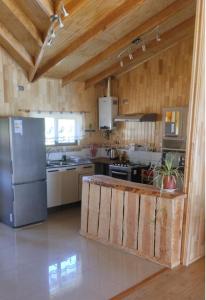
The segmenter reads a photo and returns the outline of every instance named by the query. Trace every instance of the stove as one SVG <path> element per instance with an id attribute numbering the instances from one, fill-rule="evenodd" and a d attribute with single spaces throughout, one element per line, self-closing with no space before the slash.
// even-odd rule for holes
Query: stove
<path id="1" fill-rule="evenodd" d="M 109 176 L 125 180 L 136 182 L 141 182 L 141 178 L 142 170 L 145 169 L 149 169 L 149 165 L 145 164 L 138 163 L 124 162 L 114 162 L 114 163 L 109 165 Z"/>

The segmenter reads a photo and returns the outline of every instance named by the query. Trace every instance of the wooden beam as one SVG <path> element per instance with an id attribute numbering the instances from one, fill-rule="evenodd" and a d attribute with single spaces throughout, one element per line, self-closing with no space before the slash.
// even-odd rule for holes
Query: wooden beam
<path id="1" fill-rule="evenodd" d="M 141 35 L 153 29 L 173 16 L 179 11 L 185 8 L 194 1 L 192 0 L 183 0 L 181 1 L 177 0 L 163 10 L 158 13 L 154 16 L 147 20 L 143 23 L 114 43 L 102 52 L 97 55 L 67 75 L 63 78 L 62 85 L 64 86 L 72 80 L 77 79 L 79 75 L 85 72 L 96 65 L 100 63 L 119 50 L 129 45 L 136 37 Z"/>
<path id="2" fill-rule="evenodd" d="M 52 0 L 36 0 L 36 1 L 39 6 L 44 12 L 48 17 L 49 17 L 54 14 L 54 6 Z"/>
<path id="3" fill-rule="evenodd" d="M 29 81 L 32 82 L 40 65 L 46 49 L 48 40 L 50 35 L 51 28 L 54 26 L 54 30 L 58 25 L 56 21 L 53 25 L 50 25 L 50 26 L 45 37 L 45 39 L 40 51 L 35 61 L 35 63 L 34 67 L 30 70 L 29 75 Z M 76 0 L 71 3 L 71 1 L 66 4 L 65 3 L 65 7 L 69 12 L 70 16 L 71 16 L 77 12 L 86 2 L 86 0 Z M 65 19 L 63 18 L 62 18 L 63 20 Z"/>
<path id="4" fill-rule="evenodd" d="M 38 70 L 34 79 L 36 80 L 37 79 L 58 63 L 66 57 L 72 53 L 84 44 L 93 38 L 102 31 L 103 31 L 108 27 L 119 20 L 120 19 L 135 7 L 139 6 L 143 4 L 145 0 L 127 0 L 121 5 L 105 16 L 105 17 L 79 37 L 72 42 L 64 49 L 59 53 L 52 58 L 44 65 Z"/>
<path id="5" fill-rule="evenodd" d="M 131 60 L 126 56 L 123 60 L 124 67 L 122 68 L 119 62 L 114 64 L 105 70 L 96 75 L 85 82 L 85 89 L 101 81 L 109 76 L 113 75 L 127 71 L 133 67 L 139 65 L 171 47 L 175 44 L 180 41 L 184 38 L 188 36 L 193 34 L 194 28 L 194 17 L 192 17 L 161 35 L 161 42 L 157 42 L 155 38 L 147 44 L 147 51 L 143 52 L 141 48 L 139 48 L 133 52 L 133 60 Z"/>
<path id="6" fill-rule="evenodd" d="M 22 10 L 21 10 L 16 2 L 17 1 L 9 0 L 0 0 L 7 8 L 24 28 L 30 35 L 33 40 L 41 47 L 43 42 L 40 34 L 35 26 L 32 22 L 29 17 L 26 16 Z"/>
<path id="7" fill-rule="evenodd" d="M 5 49 L 17 62 L 20 66 L 27 70 L 29 70 L 33 65 L 32 57 L 30 55 L 26 50 L 15 38 L 4 26 L 1 22 L 0 24 L 0 43 Z"/>

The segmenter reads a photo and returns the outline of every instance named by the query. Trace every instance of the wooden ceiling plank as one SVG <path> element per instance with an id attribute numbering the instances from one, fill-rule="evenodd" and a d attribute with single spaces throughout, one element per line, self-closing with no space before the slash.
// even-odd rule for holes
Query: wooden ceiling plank
<path id="1" fill-rule="evenodd" d="M 0 0 L 7 8 L 19 22 L 30 35 L 41 48 L 42 44 L 42 39 L 40 34 L 38 31 L 38 30 L 29 18 L 24 13 L 19 7 L 16 1 L 10 0 Z"/>
<path id="2" fill-rule="evenodd" d="M 114 23 L 116 22 L 124 16 L 135 7 L 140 6 L 146 1 L 144 0 L 126 0 L 123 4 L 118 7 L 108 14 L 101 20 L 91 28 L 71 43 L 64 49 L 50 60 L 38 70 L 34 79 L 36 80 L 54 66 L 83 45 L 83 44 L 87 42 L 93 38 L 102 31 L 103 31 Z"/>
<path id="3" fill-rule="evenodd" d="M 78 78 L 79 75 L 85 72 L 95 65 L 100 63 L 119 50 L 129 45 L 136 37 L 141 35 L 153 29 L 157 26 L 166 21 L 177 13 L 185 8 L 190 4 L 191 4 L 193 0 L 177 0 L 171 4 L 167 7 L 140 25 L 117 41 L 111 45 L 102 52 L 97 55 L 73 71 L 63 77 L 62 84 L 64 86 L 73 80 Z"/>
<path id="4" fill-rule="evenodd" d="M 36 1 L 39 6 L 44 12 L 48 17 L 49 17 L 54 14 L 54 6 L 52 0 L 36 0 Z"/>
<path id="5" fill-rule="evenodd" d="M 128 66 L 130 65 L 133 67 L 139 65 L 157 55 L 161 52 L 171 47 L 179 41 L 193 33 L 194 26 L 194 22 L 195 18 L 192 17 L 166 32 L 161 35 L 161 42 L 157 42 L 156 39 L 153 40 L 147 44 L 147 51 L 143 53 L 141 48 L 139 48 L 133 52 L 133 58 L 132 62 L 127 56 L 123 60 L 124 66 L 122 69 L 119 62 L 114 64 L 105 70 L 96 75 L 89 79 L 85 83 L 85 88 L 90 87 L 101 81 L 109 76 L 122 73 L 126 70 L 128 71 Z M 170 41 L 171 39 L 171 44 L 166 43 L 163 41 Z"/>
<path id="6" fill-rule="evenodd" d="M 30 55 L 26 50 L 5 27 L 1 22 L 0 25 L 0 43 L 5 50 L 15 59 L 20 66 L 24 69 L 28 71 L 33 65 L 32 57 Z"/>
<path id="7" fill-rule="evenodd" d="M 47 45 L 47 44 L 50 34 L 51 29 L 54 25 L 54 30 L 58 25 L 56 21 L 52 26 L 51 24 L 47 32 L 44 42 L 38 55 L 36 59 L 34 67 L 30 70 L 29 75 L 29 81 L 32 82 L 39 67 L 43 58 Z M 65 8 L 68 10 L 70 15 L 72 15 L 82 7 L 82 5 L 86 3 L 86 0 L 75 0 L 72 4 L 71 1 L 65 4 Z M 40 0 L 36 0 L 38 1 Z"/>

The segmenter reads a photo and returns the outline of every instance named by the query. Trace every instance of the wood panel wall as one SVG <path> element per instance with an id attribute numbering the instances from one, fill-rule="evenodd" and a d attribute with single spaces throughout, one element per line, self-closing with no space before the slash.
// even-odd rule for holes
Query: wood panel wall
<path id="1" fill-rule="evenodd" d="M 146 62 L 130 71 L 120 76 L 117 80 L 113 80 L 113 95 L 118 96 L 120 105 L 120 114 L 153 112 L 159 114 L 159 120 L 161 120 L 162 107 L 183 106 L 188 106 L 189 101 L 190 81 L 191 68 L 192 64 L 193 42 L 193 36 L 184 40 Z M 145 144 L 153 144 L 158 149 L 160 148 L 161 140 L 161 133 L 162 124 L 161 121 L 155 124 L 149 123 L 127 123 L 123 126 L 119 126 L 119 129 L 113 137 L 114 141 L 119 139 L 124 144 L 132 143 Z"/>
<path id="2" fill-rule="evenodd" d="M 13 59 L 0 47 L 0 116 L 28 115 L 27 113 L 18 110 L 43 111 L 88 111 L 89 113 L 85 115 L 87 129 L 91 123 L 92 128 L 97 128 L 97 105 L 96 105 L 98 96 L 102 94 L 102 89 L 101 85 L 85 90 L 83 83 L 78 82 L 74 82 L 62 89 L 61 81 L 47 78 L 42 78 L 34 83 L 29 83 L 26 75 Z M 98 133 L 91 133 L 86 135 L 82 143 L 100 142 L 101 138 Z M 18 85 L 24 86 L 24 91 L 18 91 Z"/>
<path id="3" fill-rule="evenodd" d="M 185 244 L 184 242 L 183 259 L 184 264 L 188 265 L 202 256 L 204 256 L 205 236 L 204 229 L 205 231 L 205 151 L 205 84 L 204 80 L 205 72 L 205 55 L 204 51 L 205 37 L 205 0 L 197 0 L 197 8 L 195 29 L 194 52 L 193 60 L 192 77 L 190 94 L 189 117 L 186 166 L 187 166 L 185 177 L 185 190 L 188 194 L 186 209 Z"/>
<path id="4" fill-rule="evenodd" d="M 118 79 L 112 80 L 112 95 L 120 97 L 120 113 L 157 112 L 161 121 L 161 112 L 163 107 L 168 106 L 183 106 L 188 105 L 191 67 L 193 42 L 193 38 L 188 38 L 162 53 L 125 74 L 121 75 Z M 39 110 L 54 111 L 69 110 L 80 111 L 84 110 L 91 112 L 86 117 L 86 127 L 98 128 L 97 121 L 97 98 L 106 94 L 105 84 L 100 84 L 85 90 L 83 83 L 78 82 L 74 82 L 62 88 L 60 80 L 56 80 L 45 78 L 40 79 L 34 83 L 30 84 L 21 68 L 16 64 L 4 50 L 0 47 L 0 116 L 5 115 L 22 115 L 19 109 Z M 135 123 L 119 124 L 116 131 L 112 134 L 109 140 L 104 139 L 99 132 L 87 134 L 81 144 L 90 143 L 118 144 L 124 145 L 133 144 L 143 144 L 150 145 L 159 150 L 161 146 L 161 135 L 162 123 L 160 121 L 156 123 Z M 23 85 L 25 90 L 20 93 L 17 88 L 18 85 Z"/>

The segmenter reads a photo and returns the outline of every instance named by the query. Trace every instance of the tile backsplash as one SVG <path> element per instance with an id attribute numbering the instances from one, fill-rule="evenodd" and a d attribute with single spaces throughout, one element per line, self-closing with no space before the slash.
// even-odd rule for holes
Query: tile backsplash
<path id="1" fill-rule="evenodd" d="M 47 150 L 47 159 L 50 160 L 60 160 L 62 159 L 62 155 L 66 155 L 68 159 L 71 156 L 76 156 L 84 158 L 92 158 L 90 153 L 90 149 L 91 148 L 87 147 L 76 149 L 72 149 L 65 147 L 48 147 Z M 121 151 L 126 151 L 129 159 L 130 161 L 134 162 L 158 164 L 161 162 L 161 152 L 141 151 L 135 151 L 132 149 L 122 149 L 122 148 L 118 150 Z M 100 145 L 97 149 L 97 153 L 95 157 L 107 157 L 106 147 L 100 147 Z"/>

